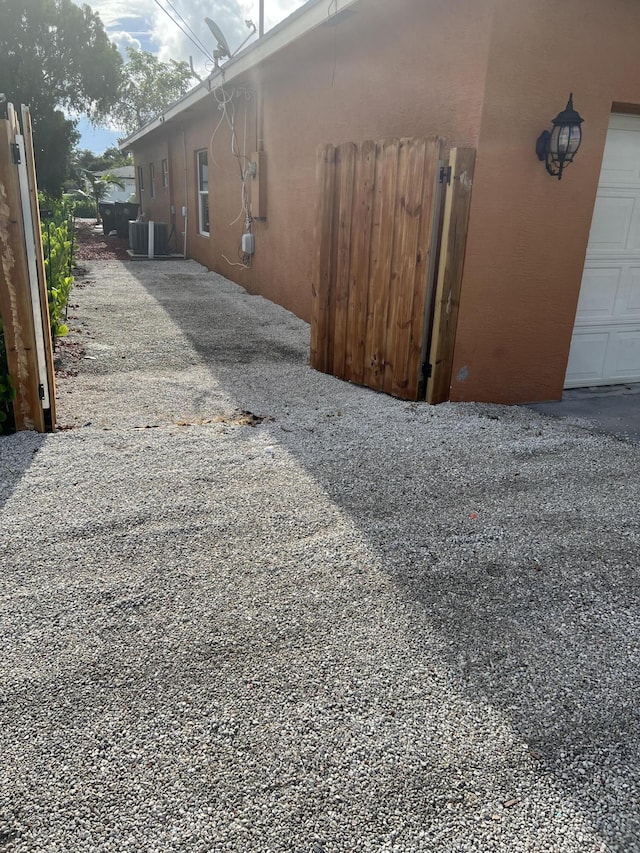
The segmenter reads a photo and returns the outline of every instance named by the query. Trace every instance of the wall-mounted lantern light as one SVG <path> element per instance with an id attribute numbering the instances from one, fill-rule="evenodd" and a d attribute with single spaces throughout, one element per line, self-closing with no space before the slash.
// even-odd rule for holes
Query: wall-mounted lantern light
<path id="1" fill-rule="evenodd" d="M 571 92 L 566 108 L 555 117 L 552 121 L 553 128 L 551 132 L 544 130 L 536 142 L 536 152 L 539 160 L 544 161 L 549 174 L 560 180 L 565 166 L 572 162 L 581 142 L 582 136 L 581 126 L 583 119 L 573 107 L 573 101 Z"/>

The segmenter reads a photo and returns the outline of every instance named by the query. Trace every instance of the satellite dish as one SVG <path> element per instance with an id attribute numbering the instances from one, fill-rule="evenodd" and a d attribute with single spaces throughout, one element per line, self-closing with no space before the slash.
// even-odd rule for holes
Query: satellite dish
<path id="1" fill-rule="evenodd" d="M 205 17 L 204 21 L 207 25 L 217 42 L 218 50 L 215 52 L 219 54 L 217 58 L 224 56 L 231 57 L 231 51 L 227 41 L 223 33 L 216 23 L 210 17 Z"/>
<path id="2" fill-rule="evenodd" d="M 205 17 L 204 21 L 213 35 L 217 42 L 217 48 L 213 53 L 215 68 L 219 69 L 219 60 L 224 57 L 230 58 L 239 52 L 246 43 L 256 32 L 256 27 L 252 20 L 246 20 L 245 24 L 251 31 L 247 37 L 233 54 L 222 31 L 218 26 L 211 18 Z"/>

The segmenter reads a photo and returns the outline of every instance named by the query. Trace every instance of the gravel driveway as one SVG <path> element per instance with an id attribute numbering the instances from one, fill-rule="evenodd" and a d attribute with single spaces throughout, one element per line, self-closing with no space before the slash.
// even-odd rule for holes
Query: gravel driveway
<path id="1" fill-rule="evenodd" d="M 520 409 L 477 405 L 411 405 L 319 375 L 307 366 L 308 327 L 292 315 L 190 262 L 95 263 L 73 292 L 72 335 L 60 350 L 59 423 L 68 428 L 48 437 L 25 433 L 0 440 L 0 650 L 0 849 L 4 853 L 122 851 L 372 853 L 640 851 L 639 447 Z"/>

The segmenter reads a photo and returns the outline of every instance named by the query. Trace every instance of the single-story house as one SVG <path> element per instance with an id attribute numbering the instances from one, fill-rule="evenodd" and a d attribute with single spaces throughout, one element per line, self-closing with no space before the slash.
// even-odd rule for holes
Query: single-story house
<path id="1" fill-rule="evenodd" d="M 136 195 L 136 190 L 135 169 L 132 164 L 127 166 L 116 167 L 103 172 L 98 172 L 94 173 L 97 178 L 101 178 L 108 174 L 113 177 L 118 178 L 125 186 L 121 188 L 112 183 L 108 188 L 108 192 L 103 201 L 108 202 L 127 202 L 131 197 Z"/>
<path id="2" fill-rule="evenodd" d="M 636 0 L 328 0 L 310 0 L 277 27 L 214 70 L 208 78 L 123 144 L 134 154 L 138 194 L 147 218 L 170 223 L 182 238 L 188 256 L 310 320 L 316 197 L 316 151 L 319 144 L 440 135 L 450 147 L 467 146 L 477 150 L 449 395 L 451 400 L 509 403 L 559 399 L 565 387 L 640 382 L 640 3 Z M 536 140 L 567 103 L 570 94 L 583 121 L 581 146 L 560 180 L 550 175 L 536 153 Z"/>

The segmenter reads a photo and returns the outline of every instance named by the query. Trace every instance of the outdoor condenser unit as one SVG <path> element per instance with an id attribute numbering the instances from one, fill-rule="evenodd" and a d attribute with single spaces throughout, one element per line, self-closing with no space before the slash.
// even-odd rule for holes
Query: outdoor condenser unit
<path id="1" fill-rule="evenodd" d="M 129 239 L 130 247 L 134 255 L 141 255 L 149 257 L 160 256 L 165 256 L 169 254 L 168 242 L 169 226 L 165 223 L 153 222 L 131 221 L 129 224 Z"/>

